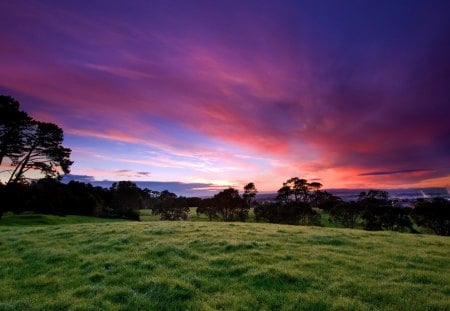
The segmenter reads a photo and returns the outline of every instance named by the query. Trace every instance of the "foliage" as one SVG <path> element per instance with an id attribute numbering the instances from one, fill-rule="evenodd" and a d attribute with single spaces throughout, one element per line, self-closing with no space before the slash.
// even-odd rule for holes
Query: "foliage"
<path id="1" fill-rule="evenodd" d="M 376 190 L 371 190 L 367 192 L 363 192 L 359 195 L 358 202 L 360 208 L 365 230 L 391 230 L 404 231 L 408 229 L 413 232 L 415 231 L 412 226 L 412 223 L 409 217 L 408 211 L 409 210 L 393 206 L 389 201 L 388 193 L 386 191 Z"/>
<path id="2" fill-rule="evenodd" d="M 233 221 L 237 220 L 244 221 L 248 218 L 249 207 L 246 203 L 240 196 L 238 190 L 233 188 L 229 188 L 220 192 L 213 197 L 211 202 L 212 206 L 215 210 L 217 215 L 224 221 Z"/>
<path id="3" fill-rule="evenodd" d="M 329 211 L 334 207 L 342 203 L 344 201 L 339 197 L 335 196 L 330 193 L 326 191 L 322 191 L 318 190 L 319 191 L 315 191 L 312 195 L 311 201 L 314 206 L 326 211 Z"/>
<path id="4" fill-rule="evenodd" d="M 106 189 L 78 182 L 72 181 L 68 184 L 64 184 L 54 179 L 48 178 L 33 181 L 31 184 L 9 184 L 0 186 L 0 199 L 2 203 L 0 208 L 3 212 L 10 211 L 16 213 L 21 213 L 25 211 L 32 211 L 37 213 L 59 215 L 78 215 L 121 218 L 139 220 L 138 208 L 144 208 L 146 200 L 144 191 L 136 187 L 133 183 L 127 182 L 120 182 L 110 189 Z"/>
<path id="5" fill-rule="evenodd" d="M 128 219 L 139 220 L 139 209 L 145 208 L 145 201 L 146 197 L 144 192 L 133 183 L 129 181 L 120 181 L 113 184 L 110 189 L 110 206 L 115 214 L 119 217 L 123 217 Z"/>
<path id="6" fill-rule="evenodd" d="M 61 224 L 17 227 L 3 226 L 0 220 L 0 310 L 258 310 L 449 310 L 448 287 L 450 283 L 449 238 L 430 235 L 419 236 L 392 232 L 368 232 L 355 230 L 248 223 L 168 222 L 140 223 L 123 221 L 107 223 L 102 222 L 65 225 Z M 68 217 L 58 217 L 62 221 Z"/>
<path id="7" fill-rule="evenodd" d="M 187 220 L 190 210 L 188 204 L 188 200 L 183 197 L 177 197 L 177 195 L 166 190 L 161 192 L 152 208 L 153 215 L 160 215 L 160 220 Z"/>
<path id="8" fill-rule="evenodd" d="M 357 202 L 342 202 L 337 205 L 330 210 L 330 220 L 337 223 L 341 224 L 345 227 L 350 228 L 354 228 L 356 224 L 357 224 L 361 217 L 361 211 Z"/>
<path id="9" fill-rule="evenodd" d="M 257 190 L 254 183 L 252 182 L 251 182 L 244 186 L 244 188 L 243 199 L 249 207 L 253 207 L 252 206 L 254 203 L 255 197 L 258 191 Z"/>
<path id="10" fill-rule="evenodd" d="M 209 220 L 217 219 L 218 217 L 218 212 L 214 205 L 214 202 L 212 198 L 204 198 L 199 205 L 196 210 L 197 215 L 203 214 L 207 215 Z"/>
<path id="11" fill-rule="evenodd" d="M 12 97 L 0 95 L 0 165 L 2 164 L 5 157 L 10 159 L 12 161 L 16 161 L 20 155 L 25 145 L 24 132 L 31 120 L 31 118 L 24 112 L 19 110 L 19 102 L 12 98 Z"/>
<path id="12" fill-rule="evenodd" d="M 284 184 L 283 182 L 283 187 L 288 187 L 291 191 L 291 195 L 295 196 L 294 197 L 294 201 L 297 202 L 301 201 L 304 202 L 308 201 L 309 189 L 309 185 L 306 179 L 301 179 L 297 177 L 295 177 L 288 179 Z"/>
<path id="13" fill-rule="evenodd" d="M 0 165 L 4 158 L 9 158 L 11 169 L 6 171 L 11 173 L 7 183 L 17 183 L 27 181 L 26 174 L 29 171 L 38 171 L 46 177 L 59 178 L 62 174 L 70 173 L 70 167 L 73 163 L 70 159 L 71 150 L 62 146 L 63 138 L 63 130 L 55 124 L 36 121 L 28 116 L 25 112 L 19 110 L 19 103 L 10 97 L 4 96 L 0 96 L 0 136 Z"/>
<path id="14" fill-rule="evenodd" d="M 302 202 L 289 202 L 285 203 L 274 203 L 262 204 L 254 208 L 255 218 L 258 221 L 266 221 L 272 223 L 279 223 L 296 225 L 300 224 L 305 225 L 318 225 L 320 220 L 320 216 L 314 211 L 308 203 Z"/>
<path id="15" fill-rule="evenodd" d="M 431 229 L 437 234 L 446 236 L 450 236 L 450 202 L 442 198 L 436 198 L 431 201 L 425 200 L 418 200 L 412 213 L 412 217 L 418 225 L 426 227 Z"/>

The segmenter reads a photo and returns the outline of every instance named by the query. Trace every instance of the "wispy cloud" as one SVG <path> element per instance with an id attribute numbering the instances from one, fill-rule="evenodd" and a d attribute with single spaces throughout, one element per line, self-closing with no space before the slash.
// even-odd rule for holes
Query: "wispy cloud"
<path id="1" fill-rule="evenodd" d="M 363 173 L 359 174 L 359 176 L 365 176 L 382 175 L 386 175 L 405 174 L 409 174 L 418 173 L 429 172 L 433 170 L 427 169 L 404 169 L 406 170 L 388 171 L 379 171 Z"/>

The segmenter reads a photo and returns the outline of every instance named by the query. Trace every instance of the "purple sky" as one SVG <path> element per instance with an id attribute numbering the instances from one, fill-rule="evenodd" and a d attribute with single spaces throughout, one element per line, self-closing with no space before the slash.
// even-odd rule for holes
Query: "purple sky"
<path id="1" fill-rule="evenodd" d="M 177 182 L 202 191 L 230 185 L 240 187 L 252 180 L 261 191 L 277 190 L 287 178 L 294 176 L 321 181 L 327 188 L 377 187 L 446 186 L 450 185 L 450 1 L 425 1 L 1 1 L 0 6 L 0 94 L 13 96 L 22 103 L 22 108 L 36 118 L 56 123 L 64 129 L 66 146 L 73 149 L 73 174 L 88 180 L 124 180 Z"/>

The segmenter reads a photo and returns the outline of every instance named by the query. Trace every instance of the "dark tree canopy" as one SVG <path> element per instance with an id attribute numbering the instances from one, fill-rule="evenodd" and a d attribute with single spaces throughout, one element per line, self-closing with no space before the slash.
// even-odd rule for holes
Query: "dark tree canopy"
<path id="1" fill-rule="evenodd" d="M 220 216 L 224 221 L 233 221 L 237 220 L 244 221 L 248 218 L 249 207 L 240 196 L 238 190 L 232 188 L 228 188 L 215 195 L 212 200 L 212 205 L 216 211 L 216 214 Z"/>
<path id="2" fill-rule="evenodd" d="M 243 199 L 250 208 L 254 202 L 255 197 L 258 191 L 257 190 L 254 183 L 252 182 L 251 182 L 244 186 L 244 188 Z"/>
<path id="3" fill-rule="evenodd" d="M 111 198 L 110 205 L 113 210 L 117 213 L 117 216 L 132 219 L 139 220 L 139 209 L 144 208 L 146 201 L 146 197 L 144 191 L 137 187 L 135 183 L 128 181 L 120 181 L 113 184 L 110 189 Z"/>
<path id="4" fill-rule="evenodd" d="M 435 232 L 437 234 L 446 236 L 450 236 L 450 203 L 448 200 L 441 198 L 436 198 L 431 201 L 425 200 L 420 200 L 416 202 L 415 207 L 412 213 L 412 217 L 418 225 L 428 228 Z"/>
<path id="5" fill-rule="evenodd" d="M 290 188 L 291 189 L 291 193 L 294 197 L 294 201 L 296 202 L 300 201 L 305 202 L 308 200 L 309 190 L 309 185 L 306 179 L 301 179 L 297 177 L 294 177 L 289 179 L 283 184 L 284 188 L 286 186 Z"/>
<path id="6" fill-rule="evenodd" d="M 12 161 L 19 157 L 25 144 L 25 141 L 23 133 L 31 120 L 31 118 L 24 112 L 19 110 L 19 102 L 12 98 L 12 97 L 0 95 L 0 164 L 2 164 L 4 158 L 8 158 Z"/>
<path id="7" fill-rule="evenodd" d="M 63 138 L 63 130 L 55 124 L 42 122 L 34 120 L 25 113 L 19 109 L 19 103 L 10 97 L 0 95 L 0 164 L 5 158 L 9 159 L 11 169 L 6 172 L 10 174 L 7 183 L 17 183 L 27 181 L 26 173 L 30 171 L 37 171 L 45 177 L 58 178 L 62 175 L 70 172 L 70 167 L 73 163 L 70 159 L 71 150 L 62 146 Z"/>
<path id="8" fill-rule="evenodd" d="M 361 217 L 361 210 L 357 202 L 352 201 L 348 202 L 342 202 L 337 205 L 330 210 L 330 220 L 333 222 L 338 223 L 348 228 L 354 228 L 356 224 L 357 224 Z"/>
<path id="9" fill-rule="evenodd" d="M 184 197 L 179 197 L 174 193 L 164 190 L 156 197 L 152 206 L 152 211 L 154 215 L 159 215 L 161 220 L 168 220 L 172 221 L 177 220 L 187 220 L 190 212 L 188 199 Z"/>
<path id="10" fill-rule="evenodd" d="M 363 222 L 364 230 L 390 230 L 403 231 L 407 230 L 414 232 L 407 208 L 406 209 L 393 206 L 389 199 L 389 195 L 386 191 L 378 190 L 370 190 L 367 192 L 361 192 L 357 201 L 361 211 L 361 215 Z"/>

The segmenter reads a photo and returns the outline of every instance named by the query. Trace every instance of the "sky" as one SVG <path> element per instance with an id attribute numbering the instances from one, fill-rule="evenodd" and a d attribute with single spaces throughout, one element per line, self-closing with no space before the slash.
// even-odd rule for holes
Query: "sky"
<path id="1" fill-rule="evenodd" d="M 174 187 L 175 192 L 205 194 L 230 186 L 241 188 L 248 182 L 254 182 L 259 191 L 275 191 L 289 178 L 295 176 L 322 183 L 325 188 L 394 188 L 440 186 L 448 187 L 450 183 L 450 1 L 200 1 L 90 1 L 17 1 L 0 1 L 0 94 L 14 96 L 21 104 L 21 108 L 37 119 L 58 124 L 65 132 L 64 145 L 72 149 L 73 166 L 69 178 L 85 181 L 130 180 Z"/>

